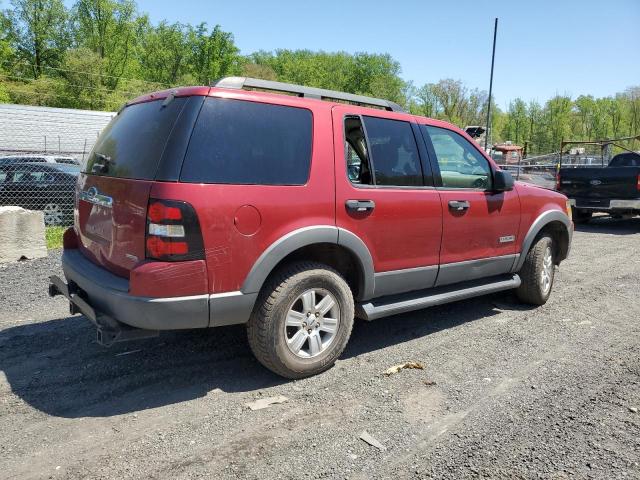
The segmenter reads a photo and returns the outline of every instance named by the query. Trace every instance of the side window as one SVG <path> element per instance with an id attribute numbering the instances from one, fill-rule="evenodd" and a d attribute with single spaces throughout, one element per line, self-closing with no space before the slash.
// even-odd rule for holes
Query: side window
<path id="1" fill-rule="evenodd" d="M 459 188 L 490 189 L 492 182 L 492 175 L 489 163 L 480 152 L 463 137 L 455 132 L 441 128 L 429 126 L 420 126 L 430 138 L 434 148 L 442 180 L 442 186 L 446 188 Z"/>
<path id="2" fill-rule="evenodd" d="M 227 184 L 302 185 L 307 182 L 310 170 L 312 146 L 312 113 L 307 109 L 237 100 L 207 98 L 194 128 L 181 173 L 181 180 L 186 182 Z"/>
<path id="3" fill-rule="evenodd" d="M 355 184 L 364 185 L 372 185 L 374 184 L 370 166 L 369 156 L 363 128 L 360 117 L 347 117 L 345 120 L 345 155 L 347 166 L 347 173 L 350 181 Z"/>
<path id="4" fill-rule="evenodd" d="M 374 174 L 375 184 L 383 186 L 422 186 L 423 182 L 421 165 L 417 147 L 411 124 L 407 122 L 373 117 L 364 117 Z"/>
<path id="5" fill-rule="evenodd" d="M 12 180 L 13 183 L 21 183 L 30 181 L 30 171 L 26 170 L 15 170 L 14 173 Z"/>
<path id="6" fill-rule="evenodd" d="M 345 154 L 349 179 L 353 184 L 385 186 L 423 186 L 423 177 L 419 154 L 411 124 L 407 122 L 373 117 L 362 117 L 364 121 L 364 129 L 360 117 L 346 117 L 345 122 Z M 366 138 L 364 131 L 366 127 Z"/>

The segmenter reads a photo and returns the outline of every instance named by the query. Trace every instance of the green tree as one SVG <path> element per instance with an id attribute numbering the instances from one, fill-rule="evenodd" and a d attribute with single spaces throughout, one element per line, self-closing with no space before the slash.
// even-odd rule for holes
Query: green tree
<path id="1" fill-rule="evenodd" d="M 191 54 L 189 59 L 190 67 L 190 72 L 197 83 L 206 84 L 213 80 L 226 76 L 239 74 L 242 68 L 242 60 L 231 33 L 223 31 L 218 24 L 210 33 L 205 23 L 201 23 L 194 29 L 190 29 L 188 36 L 188 42 L 191 48 Z"/>
<path id="2" fill-rule="evenodd" d="M 74 108 L 102 110 L 105 105 L 105 100 L 109 91 L 102 82 L 103 59 L 95 52 L 87 48 L 82 47 L 77 49 L 71 49 L 66 52 L 63 64 L 62 77 L 65 81 L 63 88 L 63 94 L 65 101 L 65 107 Z"/>
<path id="3" fill-rule="evenodd" d="M 623 97 L 625 106 L 624 111 L 625 120 L 627 127 L 628 135 L 635 135 L 640 134 L 640 86 L 629 87 L 624 93 Z"/>
<path id="4" fill-rule="evenodd" d="M 548 130 L 548 134 L 546 140 L 546 148 L 550 151 L 557 151 L 562 140 L 566 140 L 570 137 L 572 113 L 572 109 L 573 103 L 570 97 L 557 95 L 546 102 L 544 115 Z"/>
<path id="5" fill-rule="evenodd" d="M 378 54 L 356 53 L 353 59 L 353 64 L 350 70 L 350 75 L 347 80 L 346 90 L 356 93 L 385 98 L 399 103 L 403 102 L 402 95 L 402 91 L 404 84 L 399 75 L 401 71 L 400 64 L 388 54 Z"/>
<path id="6" fill-rule="evenodd" d="M 440 106 L 434 88 L 434 84 L 426 84 L 416 90 L 415 98 L 416 106 L 414 113 L 433 118 L 438 118 L 440 111 Z"/>
<path id="7" fill-rule="evenodd" d="M 594 132 L 594 125 L 596 110 L 595 99 L 590 95 L 580 95 L 575 101 L 575 106 L 577 114 L 578 122 L 576 122 L 577 130 L 575 133 L 579 136 L 587 140 L 592 140 Z"/>
<path id="8" fill-rule="evenodd" d="M 265 67 L 275 72 L 276 78 L 280 81 L 336 90 L 359 94 L 386 98 L 399 103 L 407 103 L 405 89 L 406 85 L 399 76 L 400 68 L 399 64 L 388 55 L 383 55 L 360 53 L 353 55 L 343 52 L 315 52 L 308 50 L 277 50 L 273 52 L 257 52 L 248 57 L 251 63 Z"/>
<path id="9" fill-rule="evenodd" d="M 29 67 L 26 71 L 30 72 L 34 79 L 43 74 L 44 67 L 55 67 L 59 65 L 66 49 L 70 46 L 71 38 L 68 12 L 61 0 L 11 0 L 11 8 L 5 11 L 5 15 L 8 20 L 8 39 L 18 59 L 27 63 Z M 18 71 L 22 73 L 26 69 L 22 68 Z"/>
<path id="10" fill-rule="evenodd" d="M 514 101 L 510 102 L 507 112 L 507 118 L 506 123 L 502 132 L 504 139 L 511 140 L 516 144 L 523 145 L 524 141 L 530 138 L 529 132 L 530 124 L 528 120 L 527 107 L 526 103 L 521 98 L 516 98 Z"/>
<path id="11" fill-rule="evenodd" d="M 543 113 L 540 105 L 537 100 L 531 100 L 527 107 L 527 120 L 529 124 L 529 138 L 527 139 L 530 143 L 528 153 L 533 153 L 538 154 L 543 152 L 543 144 L 542 119 Z"/>
<path id="12" fill-rule="evenodd" d="M 130 74 L 133 61 L 133 55 L 138 33 L 138 25 L 136 21 L 136 3 L 132 0 L 79 0 L 74 7 L 77 26 L 77 44 L 96 53 L 102 62 L 103 83 L 111 89 L 117 88 L 120 77 Z"/>
<path id="13" fill-rule="evenodd" d="M 11 47 L 10 36 L 11 26 L 11 22 L 4 13 L 5 12 L 0 11 L 0 72 L 5 69 L 7 63 L 13 54 L 13 50 Z"/>
<path id="14" fill-rule="evenodd" d="M 161 21 L 157 26 L 151 26 L 145 16 L 142 22 L 139 49 L 138 61 L 142 78 L 148 81 L 158 82 L 169 85 L 177 85 L 189 71 L 190 50 L 189 39 L 190 27 L 179 23 L 169 24 L 165 21 Z"/>

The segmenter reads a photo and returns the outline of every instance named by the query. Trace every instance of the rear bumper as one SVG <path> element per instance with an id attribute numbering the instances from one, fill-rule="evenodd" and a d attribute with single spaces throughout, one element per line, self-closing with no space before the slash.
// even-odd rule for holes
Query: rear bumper
<path id="1" fill-rule="evenodd" d="M 108 328 L 119 323 L 140 329 L 153 330 L 165 330 L 190 329 L 246 322 L 252 310 L 255 296 L 233 292 L 228 294 L 211 295 L 207 294 L 180 297 L 154 298 L 129 295 L 129 282 L 125 279 L 117 276 L 90 261 L 78 250 L 64 250 L 62 257 L 62 266 L 66 282 L 58 277 L 51 277 L 50 295 L 62 294 L 69 299 L 73 313 L 82 313 L 100 328 Z"/>
<path id="2" fill-rule="evenodd" d="M 581 201 L 581 199 L 570 199 L 569 202 L 573 206 L 580 209 L 600 211 L 629 210 L 640 210 L 640 199 L 610 199 L 608 205 L 605 203 L 597 205 L 590 205 L 586 202 Z"/>

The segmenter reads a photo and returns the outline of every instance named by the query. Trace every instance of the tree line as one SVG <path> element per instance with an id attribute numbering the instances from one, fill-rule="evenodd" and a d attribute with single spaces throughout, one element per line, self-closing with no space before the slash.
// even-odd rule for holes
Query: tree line
<path id="1" fill-rule="evenodd" d="M 154 24 L 145 13 L 140 13 L 134 0 L 79 0 L 68 9 L 61 0 L 11 0 L 5 9 L 0 11 L 0 102 L 102 110 L 116 110 L 129 99 L 146 92 L 181 85 L 206 84 L 217 78 L 232 75 L 250 76 L 385 98 L 400 104 L 413 113 L 449 121 L 460 126 L 486 124 L 487 92 L 468 88 L 460 80 L 447 79 L 419 86 L 401 79 L 401 64 L 388 54 L 332 52 L 297 50 L 260 51 L 244 56 L 236 45 L 233 34 L 216 25 L 161 22 Z M 505 112 L 492 104 L 492 141 L 510 140 L 518 144 L 529 143 L 530 153 L 556 152 L 562 139 L 597 139 L 640 134 L 640 86 L 635 86 L 613 96 L 601 98 L 558 95 L 541 104 L 536 101 L 512 100 Z"/>

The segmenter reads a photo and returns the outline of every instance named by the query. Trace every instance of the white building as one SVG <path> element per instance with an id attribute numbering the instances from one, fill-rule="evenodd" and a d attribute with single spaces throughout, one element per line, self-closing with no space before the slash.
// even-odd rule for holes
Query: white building
<path id="1" fill-rule="evenodd" d="M 116 113 L 108 112 L 9 104 L 0 104 L 0 156 L 15 154 L 42 153 L 59 154 L 72 156 L 81 161 L 86 157 L 100 133 Z"/>

